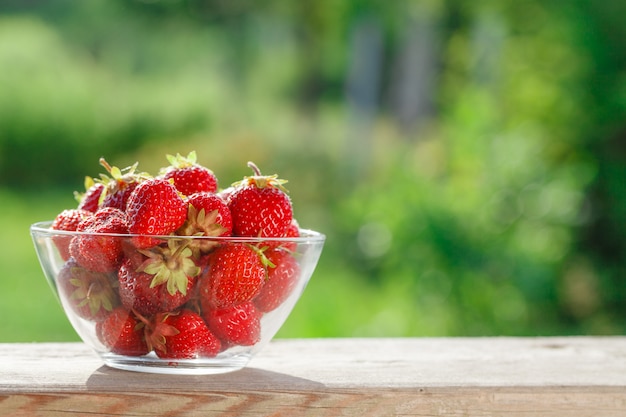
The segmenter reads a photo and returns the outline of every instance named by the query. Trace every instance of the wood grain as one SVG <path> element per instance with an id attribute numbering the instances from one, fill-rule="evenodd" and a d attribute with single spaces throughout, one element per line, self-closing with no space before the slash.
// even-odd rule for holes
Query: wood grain
<path id="1" fill-rule="evenodd" d="M 235 416 L 289 416 L 300 415 L 323 416 L 492 416 L 513 414 L 519 416 L 626 416 L 626 337 L 565 337 L 561 338 L 418 338 L 396 339 L 307 339 L 274 341 L 243 370 L 228 374 L 209 376 L 178 376 L 135 373 L 108 368 L 83 345 L 78 343 L 0 344 L 0 416 L 152 416 L 201 416 L 212 415 Z"/>

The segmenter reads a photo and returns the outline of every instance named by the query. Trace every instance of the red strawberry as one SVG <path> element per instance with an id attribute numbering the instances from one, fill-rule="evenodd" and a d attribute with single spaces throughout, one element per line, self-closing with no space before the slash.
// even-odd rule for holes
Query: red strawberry
<path id="1" fill-rule="evenodd" d="M 117 269 L 122 259 L 123 254 L 122 249 L 122 238 L 117 236 L 101 235 L 102 234 L 128 234 L 128 226 L 126 214 L 118 209 L 105 207 L 99 210 L 91 216 L 87 217 L 78 225 L 77 230 L 83 233 L 74 237 L 71 242 L 69 247 L 71 256 L 75 258 L 78 264 L 93 271 L 102 272 L 111 272 Z"/>
<path id="2" fill-rule="evenodd" d="M 111 177 L 105 175 L 101 175 L 101 182 L 105 185 L 104 197 L 101 204 L 102 207 L 114 207 L 126 212 L 127 202 L 131 194 L 138 184 L 151 177 L 146 173 L 136 173 L 138 162 L 122 170 L 114 166 L 110 166 L 104 158 L 100 158 L 100 163 L 107 171 Z"/>
<path id="3" fill-rule="evenodd" d="M 67 209 L 58 214 L 52 224 L 50 229 L 56 230 L 71 231 L 75 231 L 82 220 L 93 215 L 93 213 L 86 210 L 78 209 Z"/>
<path id="4" fill-rule="evenodd" d="M 127 211 L 129 219 L 129 229 L 132 234 L 155 235 L 170 235 L 183 225 L 187 217 L 187 204 L 178 193 L 175 187 L 170 181 L 160 178 L 146 179 L 134 189 L 127 203 Z M 159 243 L 158 239 L 143 236 L 132 239 L 137 248 L 148 248 Z"/>
<path id="5" fill-rule="evenodd" d="M 267 258 L 274 266 L 267 267 L 267 280 L 260 293 L 254 300 L 255 304 L 260 311 L 267 312 L 274 310 L 288 298 L 297 283 L 300 273 L 300 267 L 296 259 L 287 250 L 276 249 L 264 252 Z"/>
<path id="6" fill-rule="evenodd" d="M 105 188 L 104 184 L 100 182 L 96 182 L 90 177 L 85 177 L 85 193 L 81 194 L 77 192 L 74 193 L 75 197 L 79 203 L 78 208 L 89 211 L 95 213 L 100 207 L 100 200 L 103 192 Z"/>
<path id="7" fill-rule="evenodd" d="M 220 246 L 207 257 L 209 264 L 199 283 L 199 296 L 203 310 L 226 308 L 249 301 L 259 294 L 265 281 L 265 269 L 262 258 L 257 249 L 243 243 L 231 243 Z"/>
<path id="8" fill-rule="evenodd" d="M 220 191 L 216 193 L 217 196 L 221 198 L 224 202 L 228 203 L 229 200 L 232 193 L 235 189 L 235 187 L 233 186 L 229 186 L 228 188 L 220 190 Z"/>
<path id="9" fill-rule="evenodd" d="M 235 189 L 230 195 L 228 205 L 231 211 L 233 222 L 233 234 L 237 236 L 268 237 L 280 237 L 284 236 L 292 220 L 293 216 L 291 201 L 283 186 L 286 181 L 278 179 L 276 175 L 270 176 L 262 176 L 259 169 L 250 161 L 248 165 L 256 172 L 254 176 L 246 177 L 240 182 L 235 184 Z"/>
<path id="10" fill-rule="evenodd" d="M 170 239 L 167 247 L 156 247 L 149 251 L 145 250 L 140 251 L 145 255 L 145 260 L 137 267 L 137 260 L 132 258 L 125 259 L 118 272 L 119 286 L 119 294 L 122 304 L 129 309 L 133 309 L 139 313 L 147 316 L 160 312 L 170 312 L 181 306 L 191 298 L 193 287 L 200 270 L 191 258 L 192 252 L 189 248 Z"/>
<path id="11" fill-rule="evenodd" d="M 68 209 L 63 211 L 57 215 L 55 219 L 51 225 L 51 229 L 65 231 L 75 231 L 82 220 L 93 215 L 92 213 L 86 210 L 78 209 Z M 61 258 L 66 261 L 70 258 L 69 247 L 72 237 L 70 236 L 65 236 L 59 235 L 52 238 L 59 251 Z"/>
<path id="12" fill-rule="evenodd" d="M 107 193 L 102 203 L 102 207 L 114 207 L 119 209 L 125 211 L 126 209 L 127 202 L 130 196 L 139 183 L 136 182 L 125 184 L 123 189 L 121 188 L 114 192 Z"/>
<path id="13" fill-rule="evenodd" d="M 70 258 L 63 266 L 58 275 L 57 279 L 59 292 L 78 316 L 91 321 L 101 321 L 110 313 L 119 302 L 117 295 L 114 289 L 117 283 L 116 275 L 87 270 L 76 263 L 74 259 Z"/>
<path id="14" fill-rule="evenodd" d="M 188 309 L 183 309 L 178 312 L 158 314 L 155 318 L 152 328 L 147 330 L 146 335 L 149 345 L 160 358 L 171 359 L 190 359 L 202 357 L 214 357 L 221 351 L 221 342 L 209 329 L 200 315 Z"/>
<path id="15" fill-rule="evenodd" d="M 96 332 L 99 339 L 104 345 L 114 353 L 122 355 L 133 356 L 140 356 L 148 353 L 149 349 L 144 337 L 144 330 L 145 324 L 132 313 L 122 307 L 118 307 L 101 322 L 97 323 L 96 328 Z"/>
<path id="16" fill-rule="evenodd" d="M 299 228 L 299 224 L 297 220 L 294 218 L 291 222 L 285 234 L 285 237 L 291 237 L 296 238 L 300 236 Z"/>
<path id="17" fill-rule="evenodd" d="M 292 252 L 296 252 L 297 248 L 297 242 L 289 241 L 269 240 L 265 240 L 255 245 L 261 248 L 272 249 L 281 248 Z M 296 238 L 300 236 L 300 232 L 299 225 L 296 219 L 292 219 L 290 224 L 282 238 Z"/>
<path id="18" fill-rule="evenodd" d="M 232 231 L 232 221 L 230 211 L 225 202 L 214 194 L 206 192 L 199 192 L 191 195 L 187 198 L 188 208 L 187 220 L 183 225 L 176 233 L 182 236 L 229 236 Z M 214 247 L 216 243 L 209 240 L 195 240 L 190 243 L 194 248 L 206 253 Z"/>
<path id="19" fill-rule="evenodd" d="M 299 224 L 296 219 L 292 219 L 292 220 L 286 232 L 284 237 L 291 238 L 296 238 L 300 237 L 300 229 Z M 293 242 L 283 242 L 279 245 L 283 248 L 292 252 L 295 252 L 297 249 L 297 243 Z"/>
<path id="20" fill-rule="evenodd" d="M 230 211 L 226 203 L 215 194 L 207 192 L 199 192 L 191 195 L 186 199 L 189 206 L 187 221 L 179 231 L 181 235 L 190 236 L 196 235 L 215 236 L 229 236 L 232 231 L 232 219 Z"/>
<path id="21" fill-rule="evenodd" d="M 173 179 L 175 187 L 183 194 L 188 196 L 197 192 L 209 192 L 214 193 L 217 189 L 217 179 L 213 172 L 207 168 L 196 163 L 197 157 L 195 151 L 191 151 L 187 157 L 182 156 L 178 153 L 176 156 L 166 155 L 167 158 L 171 165 L 161 171 L 165 179 Z"/>
<path id="22" fill-rule="evenodd" d="M 209 327 L 225 346 L 230 346 L 235 345 L 250 346 L 259 342 L 261 333 L 261 328 L 260 319 L 261 315 L 252 302 L 246 303 L 219 310 L 210 310 L 204 313 L 204 317 Z"/>

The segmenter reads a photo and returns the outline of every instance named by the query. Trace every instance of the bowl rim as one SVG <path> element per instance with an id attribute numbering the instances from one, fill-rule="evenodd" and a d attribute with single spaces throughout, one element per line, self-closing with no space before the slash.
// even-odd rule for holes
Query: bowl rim
<path id="1" fill-rule="evenodd" d="M 254 243 L 270 241 L 283 242 L 308 243 L 320 243 L 325 241 L 326 237 L 324 234 L 310 229 L 299 228 L 300 237 L 253 237 L 231 236 L 201 236 L 169 235 L 146 235 L 138 234 L 98 233 L 59 230 L 51 229 L 52 220 L 33 223 L 30 227 L 30 231 L 32 235 L 50 236 L 91 236 L 114 237 L 126 238 L 141 237 L 148 237 L 160 239 L 178 239 L 207 240 L 219 242 L 231 242 Z"/>

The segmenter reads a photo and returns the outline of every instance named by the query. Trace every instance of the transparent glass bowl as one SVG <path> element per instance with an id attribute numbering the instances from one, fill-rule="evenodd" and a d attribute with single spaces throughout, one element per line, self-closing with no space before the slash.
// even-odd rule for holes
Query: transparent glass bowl
<path id="1" fill-rule="evenodd" d="M 252 357 L 271 340 L 288 317 L 312 275 L 322 251 L 326 236 L 314 231 L 301 229 L 299 238 L 263 238 L 163 236 L 150 238 L 156 246 L 139 251 L 135 245 L 138 235 L 93 234 L 52 230 L 49 221 L 32 224 L 30 231 L 43 272 L 70 322 L 80 338 L 100 356 L 106 365 L 116 368 L 135 371 L 175 374 L 213 374 L 234 371 L 245 367 Z M 191 248 L 187 253 L 197 266 L 196 275 L 192 278 L 185 296 L 166 307 L 141 309 L 139 303 L 135 305 L 127 281 L 121 286 L 120 269 L 125 265 L 146 274 L 145 260 L 152 256 L 165 258 L 182 246 Z M 221 286 L 210 271 L 213 261 L 211 255 L 221 248 L 242 244 L 256 249 L 282 265 L 282 259 L 268 256 L 273 250 L 288 260 L 289 267 L 272 264 L 265 267 L 267 272 L 260 290 L 247 295 L 236 305 L 215 307 L 205 299 L 233 290 L 225 284 Z M 161 339 L 149 336 L 156 322 L 164 322 L 167 317 L 181 315 L 183 310 L 197 313 L 220 346 L 211 345 L 211 349 L 186 352 L 184 356 L 170 357 L 165 349 L 155 349 Z M 72 256 L 71 245 L 88 242 L 94 266 L 88 269 L 83 261 L 79 262 Z M 123 332 L 137 332 L 133 336 L 143 348 L 133 350 L 125 345 Z M 110 249 L 111 245 L 121 250 L 121 255 L 113 257 L 102 254 L 105 262 L 99 262 L 99 247 Z M 113 311 L 125 320 L 112 320 Z M 154 300 L 141 300 L 141 305 L 149 304 Z M 225 313 L 229 309 L 236 313 Z"/>

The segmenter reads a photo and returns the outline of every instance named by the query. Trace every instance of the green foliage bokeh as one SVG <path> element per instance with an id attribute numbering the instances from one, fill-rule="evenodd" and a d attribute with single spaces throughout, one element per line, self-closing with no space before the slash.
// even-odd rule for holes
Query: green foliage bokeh
<path id="1" fill-rule="evenodd" d="M 2 199 L 1 244 L 12 249 L 1 257 L 9 289 L 0 295 L 0 314 L 14 314 L 15 301 L 36 295 L 38 307 L 1 333 L 4 341 L 74 339 L 44 282 L 26 233 L 29 223 L 52 218 L 59 209 L 73 205 L 72 191 L 81 189 L 84 176 L 103 172 L 96 162 L 101 155 L 120 167 L 140 160 L 140 168 L 153 172 L 165 163 L 164 154 L 196 150 L 201 162 L 214 170 L 225 186 L 247 174 L 248 160 L 287 179 L 300 224 L 327 233 L 328 239 L 320 266 L 280 336 L 622 334 L 626 328 L 625 257 L 626 253 L 625 126 L 621 117 L 626 107 L 626 55 L 622 43 L 626 31 L 618 18 L 626 9 L 620 2 L 546 1 L 513 2 L 437 0 L 386 2 L 374 1 L 269 1 L 263 7 L 250 2 L 199 1 L 105 1 L 69 2 L 58 0 L 26 5 L 11 1 L 0 7 L 0 192 Z"/>

